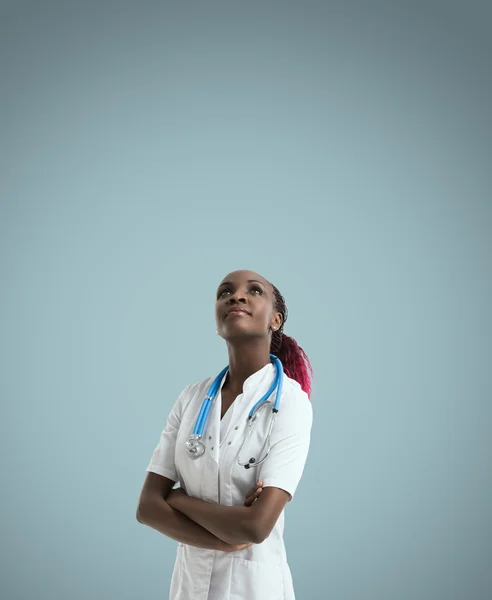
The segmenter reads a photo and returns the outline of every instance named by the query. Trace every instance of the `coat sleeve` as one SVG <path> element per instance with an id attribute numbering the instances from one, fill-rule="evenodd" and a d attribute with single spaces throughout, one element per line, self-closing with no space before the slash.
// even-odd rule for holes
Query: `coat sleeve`
<path id="1" fill-rule="evenodd" d="M 179 478 L 176 470 L 175 461 L 175 453 L 176 439 L 181 421 L 183 408 L 183 404 L 191 387 L 191 383 L 182 391 L 171 410 L 168 417 L 167 422 L 160 435 L 158 443 L 154 450 L 151 458 L 146 470 L 148 472 L 153 472 L 168 478 L 176 482 Z"/>
<path id="2" fill-rule="evenodd" d="M 285 407 L 283 413 L 281 403 L 272 432 L 270 452 L 264 462 L 260 465 L 257 479 L 263 482 L 263 487 L 278 487 L 289 493 L 292 500 L 302 475 L 309 451 L 313 416 L 312 405 L 306 393 L 299 389 L 294 398 L 289 398 L 290 402 Z"/>

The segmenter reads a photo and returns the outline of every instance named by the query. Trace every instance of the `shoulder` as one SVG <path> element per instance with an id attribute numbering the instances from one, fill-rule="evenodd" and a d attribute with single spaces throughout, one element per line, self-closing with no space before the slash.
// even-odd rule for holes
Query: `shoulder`
<path id="1" fill-rule="evenodd" d="M 295 380 L 284 374 L 284 379 L 283 390 L 287 399 L 287 402 L 291 404 L 295 402 L 298 406 L 300 405 L 306 407 L 308 406 L 311 407 L 311 401 L 308 396 L 306 392 L 302 389 L 301 385 Z"/>
<path id="2" fill-rule="evenodd" d="M 296 380 L 284 375 L 284 381 L 282 394 L 279 405 L 279 418 L 281 413 L 290 420 L 305 420 L 311 423 L 313 416 L 312 404 L 307 394 Z"/>
<path id="3" fill-rule="evenodd" d="M 185 410 L 187 406 L 194 401 L 198 399 L 202 402 L 205 397 L 209 388 L 214 379 L 213 377 L 207 377 L 207 378 L 188 384 L 183 390 L 180 395 L 179 399 L 182 409 Z"/>

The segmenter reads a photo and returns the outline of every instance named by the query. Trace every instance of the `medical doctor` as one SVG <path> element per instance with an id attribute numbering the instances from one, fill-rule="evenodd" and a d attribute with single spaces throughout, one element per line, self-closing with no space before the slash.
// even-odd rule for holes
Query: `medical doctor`
<path id="1" fill-rule="evenodd" d="M 310 400 L 312 372 L 310 361 L 296 341 L 282 332 L 288 312 L 284 300 L 276 287 L 257 273 L 240 269 L 227 275 L 217 289 L 215 305 L 217 332 L 228 344 L 228 364 L 218 375 L 187 386 L 174 404 L 150 461 L 137 508 L 137 520 L 179 542 L 170 588 L 170 600 L 295 600 L 294 588 L 283 539 L 285 506 L 293 497 L 302 475 L 309 449 L 313 414 Z"/>

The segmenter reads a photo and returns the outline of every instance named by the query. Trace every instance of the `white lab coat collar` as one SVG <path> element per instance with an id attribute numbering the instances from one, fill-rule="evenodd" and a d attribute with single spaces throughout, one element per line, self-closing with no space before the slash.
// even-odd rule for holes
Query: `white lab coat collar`
<path id="1" fill-rule="evenodd" d="M 260 385 L 272 384 L 275 374 L 276 368 L 271 361 L 259 370 L 248 377 L 245 381 L 243 385 L 243 391 L 246 392 L 251 389 Z"/>
<path id="2" fill-rule="evenodd" d="M 257 371 L 251 375 L 244 381 L 243 386 L 243 393 L 247 392 L 252 389 L 259 386 L 263 387 L 264 386 L 271 385 L 275 376 L 276 368 L 271 361 L 262 368 Z M 227 372 L 223 377 L 220 386 L 220 390 L 224 386 L 225 380 L 227 376 Z"/>

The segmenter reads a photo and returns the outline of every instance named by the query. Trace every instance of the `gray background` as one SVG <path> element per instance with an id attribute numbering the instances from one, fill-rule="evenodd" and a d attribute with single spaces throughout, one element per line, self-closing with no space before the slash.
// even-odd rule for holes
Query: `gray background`
<path id="1" fill-rule="evenodd" d="M 146 467 L 173 402 L 186 384 L 217 374 L 227 363 L 226 343 L 215 334 L 214 289 L 227 272 L 247 267 L 271 279 L 285 296 L 290 314 L 285 330 L 307 350 L 317 374 L 312 398 L 315 414 L 311 452 L 295 502 L 286 509 L 286 543 L 298 600 L 486 600 L 492 587 L 491 350 L 491 26 L 489 2 L 451 2 L 107 2 L 10 1 L 1 7 L 1 401 L 1 598 L 7 600 L 166 599 L 177 543 L 135 521 L 135 510 Z"/>

